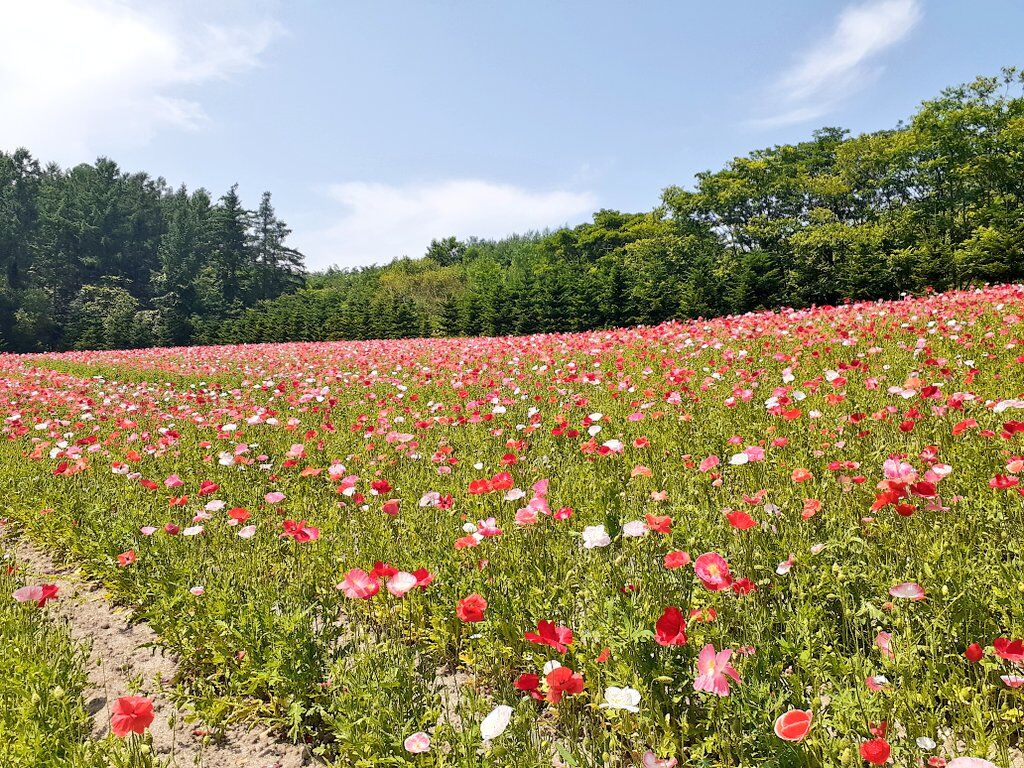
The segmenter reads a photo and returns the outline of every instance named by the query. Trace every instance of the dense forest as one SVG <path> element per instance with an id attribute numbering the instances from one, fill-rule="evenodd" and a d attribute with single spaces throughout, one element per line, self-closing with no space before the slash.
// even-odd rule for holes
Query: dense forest
<path id="1" fill-rule="evenodd" d="M 1008 68 L 1002 75 L 947 89 L 894 129 L 854 136 L 838 128 L 820 129 L 806 142 L 755 151 L 717 171 L 698 174 L 693 188 L 669 187 L 654 211 L 634 214 L 603 210 L 578 227 L 491 240 L 436 239 L 421 258 L 399 258 L 388 265 L 304 275 L 301 256 L 284 244 L 289 230 L 275 215 L 267 193 L 257 212 L 244 210 L 234 188 L 214 204 L 205 191 L 172 190 L 143 174 L 123 174 L 109 159 L 65 171 L 52 166 L 43 169 L 24 151 L 0 156 L 0 343 L 6 349 L 401 337 L 432 335 L 518 334 L 578 330 L 857 299 L 894 297 L 900 293 L 1024 279 L 1024 73 Z"/>
<path id="2" fill-rule="evenodd" d="M 176 345 L 213 340 L 221 325 L 247 308 L 296 290 L 305 283 L 301 255 L 284 243 L 290 231 L 275 214 L 269 193 L 264 193 L 257 211 L 245 210 L 234 186 L 215 203 L 205 190 L 170 189 L 163 179 L 122 171 L 109 158 L 65 170 L 53 165 L 44 167 L 23 148 L 10 154 L 0 153 L 0 350 L 22 351 L 70 348 L 99 349 L 129 346 Z"/>

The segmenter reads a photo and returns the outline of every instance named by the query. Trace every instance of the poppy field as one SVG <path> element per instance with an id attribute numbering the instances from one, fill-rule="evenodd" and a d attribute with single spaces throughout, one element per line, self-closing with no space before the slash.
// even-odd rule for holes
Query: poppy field
<path id="1" fill-rule="evenodd" d="M 912 298 L 586 333 L 517 337 L 280 344 L 0 356 L 0 515 L 4 532 L 77 564 L 153 630 L 178 663 L 172 693 L 213 730 L 226 723 L 257 723 L 306 748 L 312 761 L 335 766 L 928 766 L 1021 766 L 1024 710 L 1024 287 L 1010 285 Z M 33 627 L 68 658 L 69 696 L 81 664 L 48 610 L 63 597 L 10 562 L 1 579 L 0 640 Z M 145 698 L 129 690 L 92 717 L 111 721 L 110 743 L 142 760 L 152 719 Z M 62 738 L 77 739 L 85 715 L 71 703 L 40 710 L 0 682 L 0 697 L 21 734 L 47 712 L 59 712 Z"/>

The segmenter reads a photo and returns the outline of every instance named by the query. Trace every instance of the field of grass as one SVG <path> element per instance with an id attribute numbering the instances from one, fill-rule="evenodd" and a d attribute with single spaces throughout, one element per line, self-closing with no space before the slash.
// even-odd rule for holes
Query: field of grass
<path id="1" fill-rule="evenodd" d="M 1024 386 L 1024 287 L 1007 286 L 912 299 L 574 335 L 246 346 L 0 357 L 0 488 L 7 531 L 76 561 L 154 629 L 179 660 L 178 693 L 210 723 L 245 720 L 272 725 L 327 764 L 341 766 L 706 766 L 1019 765 L 1024 722 Z M 47 736 L 73 748 L 85 717 L 75 699 L 75 650 L 43 621 L 48 608 L 9 600 L 0 610 L 1 643 L 41 631 L 68 669 L 53 669 L 67 697 L 54 704 L 62 727 Z M 0 684 L 0 702 L 13 713 L 28 711 Z M 6 593 L 24 585 L 14 574 L 0 580 Z"/>

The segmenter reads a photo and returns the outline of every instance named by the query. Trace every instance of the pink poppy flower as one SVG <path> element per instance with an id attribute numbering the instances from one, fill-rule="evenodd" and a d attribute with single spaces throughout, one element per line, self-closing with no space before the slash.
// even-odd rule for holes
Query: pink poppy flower
<path id="1" fill-rule="evenodd" d="M 644 768 L 675 768 L 677 765 L 677 759 L 673 757 L 665 758 L 658 758 L 652 751 L 648 751 L 643 755 L 642 762 Z"/>
<path id="2" fill-rule="evenodd" d="M 706 473 L 715 468 L 720 462 L 719 456 L 711 455 L 702 460 L 699 466 L 699 471 Z"/>
<path id="3" fill-rule="evenodd" d="M 120 738 L 126 738 L 129 733 L 142 734 L 150 725 L 154 718 L 152 701 L 144 697 L 138 696 L 128 696 L 117 699 L 111 707 L 111 731 Z"/>
<path id="4" fill-rule="evenodd" d="M 405 739 L 403 744 L 406 751 L 412 754 L 422 754 L 429 751 L 431 743 L 430 737 L 425 732 L 417 732 L 412 734 Z"/>
<path id="5" fill-rule="evenodd" d="M 895 657 L 890 645 L 892 634 L 884 631 L 879 631 L 875 639 L 875 644 L 879 649 L 884 657 L 890 659 L 894 659 Z"/>
<path id="6" fill-rule="evenodd" d="M 14 590 L 13 595 L 14 600 L 20 603 L 34 602 L 38 608 L 42 608 L 48 600 L 56 599 L 59 590 L 58 586 L 51 584 L 44 584 L 42 585 L 24 586 Z"/>
<path id="7" fill-rule="evenodd" d="M 380 589 L 379 582 L 363 570 L 356 568 L 348 571 L 345 575 L 343 582 L 337 586 L 349 599 L 368 599 L 374 596 Z"/>
<path id="8" fill-rule="evenodd" d="M 694 563 L 694 571 L 704 586 L 711 591 L 721 591 L 729 588 L 732 582 L 732 578 L 727 561 L 719 553 L 709 552 L 699 556 Z"/>
<path id="9" fill-rule="evenodd" d="M 883 675 L 874 675 L 866 678 L 865 683 L 868 689 L 873 692 L 879 692 L 883 691 L 888 687 L 889 683 L 888 679 Z"/>
<path id="10" fill-rule="evenodd" d="M 400 571 L 389 578 L 386 584 L 388 591 L 393 595 L 397 597 L 403 597 L 412 589 L 417 586 L 418 581 L 416 576 L 408 572 Z"/>
<path id="11" fill-rule="evenodd" d="M 925 591 L 920 585 L 914 582 L 904 582 L 893 587 L 889 590 L 889 594 L 893 597 L 903 599 L 908 599 L 914 601 L 921 601 L 925 599 Z"/>
<path id="12" fill-rule="evenodd" d="M 717 652 L 712 644 L 708 643 L 702 648 L 697 661 L 697 670 L 698 674 L 694 682 L 695 691 L 705 691 L 721 697 L 728 696 L 730 691 L 730 678 L 737 683 L 742 682 L 739 673 L 729 663 L 733 653 L 731 649 L 727 649 Z"/>

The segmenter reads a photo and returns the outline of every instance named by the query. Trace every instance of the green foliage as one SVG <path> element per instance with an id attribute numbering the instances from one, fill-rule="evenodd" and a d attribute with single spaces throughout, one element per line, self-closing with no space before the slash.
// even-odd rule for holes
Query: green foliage
<path id="1" fill-rule="evenodd" d="M 402 259 L 385 266 L 317 275 L 301 302 L 285 299 L 259 304 L 219 330 L 218 340 L 348 339 L 517 334 L 592 329 L 790 306 L 829 305 L 851 300 L 897 297 L 900 293 L 1024 279 L 1024 221 L 1020 180 L 1024 175 L 1024 99 L 1010 94 L 1021 85 L 1021 73 L 1009 68 L 1000 76 L 949 89 L 922 106 L 904 127 L 853 137 L 837 127 L 818 130 L 808 142 L 763 149 L 735 159 L 720 171 L 699 173 L 694 190 L 671 187 L 663 192 L 663 206 L 645 215 L 600 210 L 588 225 L 491 241 L 434 240 L 422 260 Z M 326 322 L 309 325 L 306 316 L 326 313 Z"/>
<path id="2" fill-rule="evenodd" d="M 205 191 L 170 190 L 162 179 L 122 172 L 114 162 L 104 158 L 66 170 L 53 165 L 44 168 L 23 148 L 10 155 L 0 152 L 0 350 L 21 351 L 70 348 L 95 349 L 188 344 L 209 336 L 213 327 L 258 301 L 296 290 L 303 282 L 302 255 L 284 244 L 290 231 L 275 213 L 266 192 L 256 213 L 244 209 L 234 187 L 215 205 Z"/>
<path id="3" fill-rule="evenodd" d="M 30 603 L 20 604 L 11 599 L 11 593 L 26 582 L 10 560 L 0 560 L 0 672 L 0 765 L 45 768 L 95 768 L 128 765 L 129 749 L 112 735 L 99 742 L 90 739 L 91 722 L 82 701 L 86 682 L 86 651 L 73 641 L 66 626 L 50 619 L 47 612 Z M 136 760 L 129 764 L 140 767 L 147 764 Z"/>

